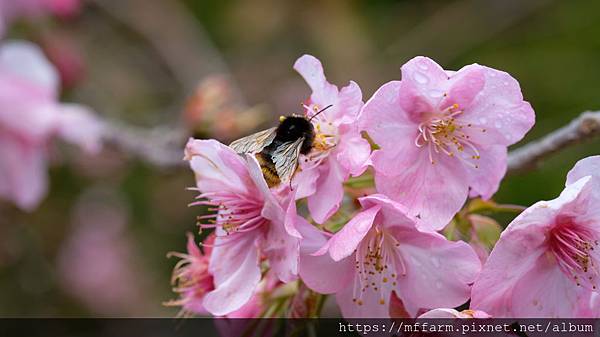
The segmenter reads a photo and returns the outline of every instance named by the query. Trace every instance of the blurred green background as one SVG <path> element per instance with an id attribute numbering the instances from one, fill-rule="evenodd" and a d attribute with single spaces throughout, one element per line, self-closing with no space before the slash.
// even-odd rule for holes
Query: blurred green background
<path id="1" fill-rule="evenodd" d="M 187 129 L 191 133 L 228 140 L 268 124 L 278 115 L 299 112 L 299 104 L 310 92 L 291 64 L 305 52 L 322 59 L 329 81 L 344 86 L 351 78 L 361 86 L 365 100 L 383 83 L 400 77 L 399 67 L 414 55 L 427 55 L 450 70 L 474 62 L 507 71 L 520 81 L 525 98 L 532 103 L 538 117 L 534 128 L 520 145 L 539 137 L 567 123 L 583 111 L 600 109 L 600 1 L 564 0 L 468 0 L 454 1 L 362 0 L 289 1 L 269 0 L 124 0 L 120 1 L 88 0 L 77 17 L 66 21 L 51 18 L 18 22 L 8 36 L 38 41 L 59 56 L 64 51 L 81 58 L 75 83 L 67 83 L 63 99 L 89 105 L 107 119 L 147 128 L 158 126 Z M 108 146 L 99 157 L 82 157 L 70 147 L 56 151 L 49 194 L 37 211 L 27 215 L 8 204 L 0 203 L 0 316 L 173 316 L 178 310 L 160 305 L 172 297 L 168 279 L 175 261 L 164 257 L 169 250 L 184 251 L 185 231 L 195 231 L 196 209 L 186 207 L 195 195 L 185 188 L 193 185 L 193 175 L 184 167 L 155 167 Z M 506 178 L 495 198 L 500 202 L 529 205 L 538 200 L 555 198 L 562 190 L 566 173 L 579 158 L 600 153 L 600 139 L 569 148 L 545 161 L 538 169 Z M 222 90 L 228 93 L 226 102 L 219 101 Z M 223 105 L 229 113 L 221 114 Z"/>

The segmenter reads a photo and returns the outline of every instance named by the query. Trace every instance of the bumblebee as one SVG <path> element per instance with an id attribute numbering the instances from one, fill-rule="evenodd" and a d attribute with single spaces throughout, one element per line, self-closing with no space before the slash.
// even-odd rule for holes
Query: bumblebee
<path id="1" fill-rule="evenodd" d="M 281 116 L 279 126 L 264 130 L 237 140 L 228 145 L 239 154 L 253 154 L 259 163 L 264 177 L 269 187 L 275 187 L 282 183 L 291 183 L 291 180 L 298 169 L 298 159 L 301 154 L 305 155 L 311 152 L 314 145 L 315 135 L 315 130 L 311 120 L 319 114 L 332 106 L 331 104 L 315 113 L 312 117 L 299 116 L 295 115 L 289 116 Z"/>

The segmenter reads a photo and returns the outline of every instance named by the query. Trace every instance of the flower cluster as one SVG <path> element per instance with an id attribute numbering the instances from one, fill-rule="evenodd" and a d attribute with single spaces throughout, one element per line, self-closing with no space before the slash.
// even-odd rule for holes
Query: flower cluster
<path id="1" fill-rule="evenodd" d="M 215 140 L 189 140 L 184 153 L 196 177 L 197 200 L 191 204 L 204 207 L 205 215 L 198 216 L 201 232 L 210 231 L 215 241 L 204 241 L 205 256 L 192 240 L 188 244 L 188 252 L 173 271 L 180 298 L 171 303 L 180 303 L 186 311 L 233 317 L 292 315 L 286 306 L 311 316 L 320 314 L 310 306 L 332 294 L 344 317 L 438 317 L 449 318 L 598 316 L 596 292 L 600 286 L 600 157 L 590 157 L 579 162 L 569 174 L 564 192 L 556 200 L 539 202 L 519 214 L 499 238 L 489 239 L 485 233 L 501 227 L 491 218 L 476 214 L 477 208 L 498 206 L 491 200 L 507 170 L 507 147 L 523 138 L 535 122 L 534 110 L 523 98 L 518 82 L 506 72 L 475 64 L 449 72 L 427 57 L 416 57 L 401 67 L 401 79 L 383 84 L 365 104 L 359 86 L 353 82 L 340 89 L 326 80 L 320 61 L 306 54 L 293 65 L 313 91 L 303 106 L 305 119 L 312 123 L 315 135 L 310 152 L 298 155 L 298 167 L 289 184 L 267 184 L 264 154 L 239 153 Z M 453 238 L 455 232 L 481 237 Z M 454 310 L 470 302 L 470 310 Z M 308 310 L 297 310 L 298 303 L 305 303 Z M 475 251 L 485 245 L 491 253 Z"/>

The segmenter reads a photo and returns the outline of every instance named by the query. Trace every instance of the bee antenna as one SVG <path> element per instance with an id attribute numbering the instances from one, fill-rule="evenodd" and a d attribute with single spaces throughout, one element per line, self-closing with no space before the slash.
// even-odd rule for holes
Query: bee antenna
<path id="1" fill-rule="evenodd" d="M 328 109 L 332 107 L 333 105 L 331 104 L 327 106 L 320 110 L 315 114 L 309 118 L 309 122 L 318 115 Z"/>

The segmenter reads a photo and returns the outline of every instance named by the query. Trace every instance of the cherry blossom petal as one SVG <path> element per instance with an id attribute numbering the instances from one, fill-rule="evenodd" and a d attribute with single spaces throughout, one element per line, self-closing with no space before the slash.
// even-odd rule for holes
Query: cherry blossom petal
<path id="1" fill-rule="evenodd" d="M 433 107 L 438 106 L 448 85 L 448 76 L 444 70 L 436 63 L 432 60 L 426 57 L 419 56 L 410 60 L 401 67 L 402 79 L 400 86 L 399 101 L 401 107 L 414 121 L 423 113 L 431 112 Z"/>
<path id="2" fill-rule="evenodd" d="M 302 199 L 307 197 L 315 193 L 317 189 L 317 181 L 319 177 L 319 170 L 318 166 L 311 165 L 310 167 L 303 167 L 302 163 L 303 161 L 301 156 L 300 160 L 301 162 L 299 171 L 295 174 L 292 180 L 292 186 L 295 193 L 296 199 Z M 280 187 L 283 188 L 288 188 L 286 187 Z"/>
<path id="3" fill-rule="evenodd" d="M 1 176 L 0 181 L 3 185 L 0 189 L 0 197 L 14 201 L 20 208 L 27 211 L 31 211 L 36 207 L 47 192 L 48 182 L 46 160 L 46 150 L 43 145 L 25 143 L 8 135 L 0 135 L 0 171 Z"/>
<path id="4" fill-rule="evenodd" d="M 0 71 L 7 71 L 25 83 L 29 83 L 44 91 L 45 95 L 48 99 L 55 99 L 58 94 L 60 80 L 57 72 L 45 56 L 42 50 L 36 45 L 29 42 L 12 40 L 14 41 L 5 41 L 0 48 Z"/>
<path id="5" fill-rule="evenodd" d="M 215 140 L 202 140 L 190 139 L 186 146 L 185 153 L 185 157 L 190 160 L 190 165 L 196 176 L 197 186 L 201 191 L 206 192 L 220 191 L 224 190 L 235 191 L 239 193 L 249 193 L 248 186 L 252 185 L 251 177 L 249 176 L 245 161 L 231 149 Z"/>
<path id="6" fill-rule="evenodd" d="M 481 158 L 477 161 L 478 166 L 474 167 L 466 166 L 468 183 L 471 188 L 470 195 L 472 197 L 480 196 L 484 199 L 488 199 L 492 197 L 494 193 L 498 190 L 500 183 L 506 172 L 507 166 L 507 147 L 500 145 L 495 145 L 481 151 Z"/>
<path id="7" fill-rule="evenodd" d="M 222 316 L 239 309 L 249 301 L 261 278 L 259 263 L 258 249 L 255 245 L 255 236 L 251 235 L 232 235 L 217 238 L 212 252 L 209 270 L 213 276 L 216 289 L 206 294 L 203 304 L 206 310 L 217 316 Z"/>
<path id="8" fill-rule="evenodd" d="M 336 149 L 335 154 L 337 160 L 344 170 L 354 176 L 359 176 L 366 170 L 371 153 L 371 147 L 368 141 L 361 136 L 359 132 L 354 132 L 347 135 L 342 136 L 343 138 Z"/>
<path id="9" fill-rule="evenodd" d="M 467 178 L 466 173 L 462 165 L 453 158 L 443 158 L 434 164 L 429 161 L 428 154 L 414 147 L 395 160 L 397 166 L 404 168 L 397 171 L 397 175 L 387 175 L 378 171 L 376 167 L 387 166 L 377 164 L 382 162 L 393 163 L 384 159 L 384 153 L 378 152 L 372 157 L 376 169 L 375 180 L 377 190 L 404 205 L 410 210 L 412 216 L 419 218 L 419 227 L 424 229 L 439 230 L 448 224 L 456 212 L 460 210 L 468 195 L 468 185 L 464 183 Z"/>
<path id="10" fill-rule="evenodd" d="M 591 176 L 596 177 L 596 179 L 600 180 L 600 156 L 591 156 L 586 158 L 579 160 L 569 172 L 567 176 L 566 184 L 568 185 L 573 183 L 585 176 Z"/>
<path id="11" fill-rule="evenodd" d="M 535 318 L 572 318 L 577 311 L 579 304 L 579 298 L 585 291 L 581 288 L 575 287 L 572 280 L 567 277 L 559 268 L 556 268 L 556 264 L 546 256 L 540 256 L 537 261 L 533 264 L 533 268 L 523 275 L 515 285 L 510 295 L 511 299 L 508 316 L 512 317 Z"/>
<path id="12" fill-rule="evenodd" d="M 336 294 L 336 300 L 342 312 L 343 317 L 347 319 L 350 318 L 385 318 L 390 317 L 390 304 L 391 286 L 389 284 L 383 285 L 386 289 L 381 292 L 384 296 L 382 304 L 379 292 L 368 291 L 364 293 L 360 300 L 360 306 L 355 300 L 354 290 L 352 286 L 348 286 Z M 361 277 L 356 273 L 355 278 Z M 359 282 L 356 278 L 353 282 Z"/>
<path id="13" fill-rule="evenodd" d="M 364 106 L 360 116 L 360 128 L 367 131 L 369 135 L 377 145 L 394 153 L 388 157 L 394 157 L 402 152 L 407 146 L 414 147 L 414 140 L 417 135 L 417 127 L 418 123 L 413 122 L 405 110 L 403 110 L 400 104 L 400 81 L 393 81 L 385 84 L 377 90 Z"/>
<path id="14" fill-rule="evenodd" d="M 363 209 L 368 209 L 379 205 L 381 209 L 374 222 L 385 223 L 385 227 L 394 227 L 398 226 L 413 229 L 415 226 L 417 219 L 410 217 L 410 212 L 404 205 L 400 204 L 381 194 L 372 194 L 358 199 Z"/>
<path id="15" fill-rule="evenodd" d="M 321 109 L 330 104 L 337 103 L 338 90 L 336 86 L 331 84 L 326 80 L 321 62 L 312 55 L 303 55 L 294 63 L 294 69 L 302 76 L 312 89 L 311 101 L 321 105 Z M 337 106 L 333 108 L 337 110 Z"/>
<path id="16" fill-rule="evenodd" d="M 520 86 L 516 79 L 505 72 L 482 66 L 476 66 L 482 68 L 485 74 L 485 86 L 469 106 L 459 118 L 463 121 L 471 123 L 474 128 L 484 129 L 487 131 L 471 134 L 472 139 L 476 144 L 487 145 L 495 144 L 510 145 L 522 139 L 535 123 L 535 114 L 530 104 L 523 100 Z"/>
<path id="17" fill-rule="evenodd" d="M 354 123 L 358 117 L 361 109 L 363 107 L 362 92 L 358 84 L 352 81 L 340 90 L 337 102 L 337 109 L 331 110 L 335 113 L 331 117 L 338 125 L 341 124 Z"/>
<path id="18" fill-rule="evenodd" d="M 337 161 L 329 159 L 318 167 L 319 175 L 317 182 L 318 189 L 314 194 L 308 197 L 308 208 L 314 220 L 318 223 L 322 224 L 338 210 L 343 198 L 344 191 L 342 183 L 346 178 L 343 173 L 342 169 Z"/>
<path id="19" fill-rule="evenodd" d="M 470 108 L 475 98 L 481 91 L 484 87 L 485 83 L 485 68 L 476 64 L 472 65 L 466 66 L 451 76 L 449 80 L 449 87 L 445 97 L 441 104 L 442 109 L 452 105 L 456 103 L 461 110 Z"/>
<path id="20" fill-rule="evenodd" d="M 480 260 L 470 246 L 464 242 L 450 242 L 438 233 L 424 233 L 403 228 L 395 227 L 396 237 L 400 245 L 399 249 L 403 257 L 406 268 L 406 274 L 398 277 L 400 297 L 425 308 L 448 307 L 456 307 L 467 301 L 470 294 L 470 286 L 474 281 L 481 268 Z"/>
<path id="21" fill-rule="evenodd" d="M 347 258 L 337 262 L 333 260 L 329 254 L 317 256 L 311 255 L 327 243 L 327 239 L 324 234 L 319 231 L 313 226 L 302 219 L 298 227 L 303 237 L 301 244 L 301 251 L 299 267 L 299 273 L 304 283 L 310 288 L 318 292 L 325 294 L 335 293 L 347 286 L 353 279 L 355 270 L 352 258 Z"/>
<path id="22" fill-rule="evenodd" d="M 313 255 L 320 255 L 324 254 L 328 251 L 333 259 L 333 260 L 339 261 L 351 255 L 356 249 L 359 244 L 371 228 L 375 219 L 381 208 L 380 206 L 374 206 L 357 214 L 338 232 L 318 251 Z"/>

